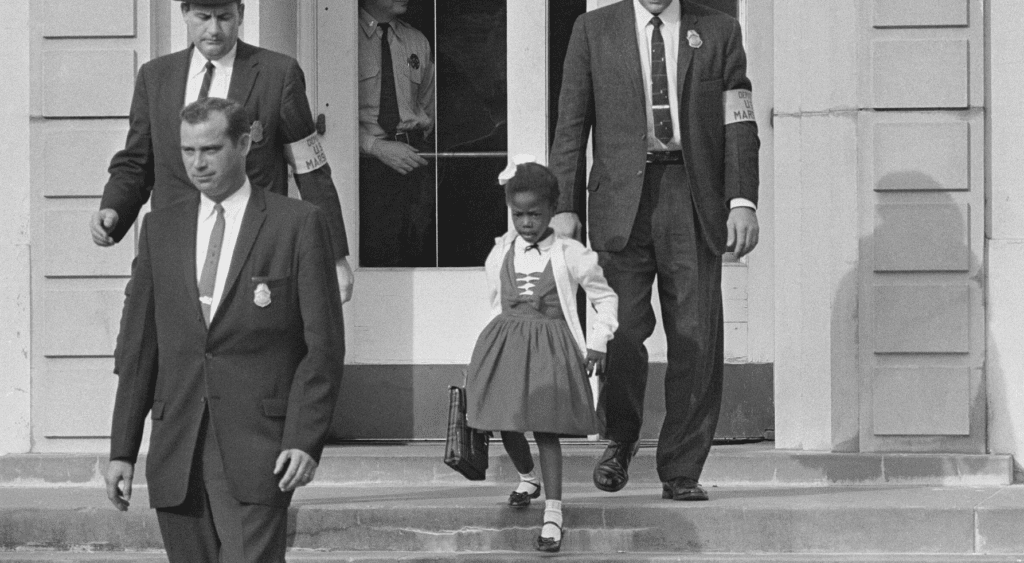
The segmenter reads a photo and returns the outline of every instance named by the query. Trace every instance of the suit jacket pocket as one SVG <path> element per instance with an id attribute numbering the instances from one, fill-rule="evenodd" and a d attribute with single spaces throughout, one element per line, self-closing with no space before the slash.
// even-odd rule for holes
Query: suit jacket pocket
<path id="1" fill-rule="evenodd" d="M 261 403 L 264 415 L 271 418 L 284 418 L 287 413 L 287 400 L 281 399 L 263 399 Z"/>
<path id="2" fill-rule="evenodd" d="M 289 325 L 289 320 L 295 309 L 292 304 L 292 281 L 291 277 L 255 276 L 251 278 L 247 299 L 253 304 L 248 307 L 250 317 L 252 321 L 251 327 L 260 330 L 285 330 Z"/>
<path id="3" fill-rule="evenodd" d="M 165 403 L 162 401 L 155 401 L 152 406 L 151 411 L 151 418 L 154 420 L 162 420 L 164 413 L 164 407 Z"/>

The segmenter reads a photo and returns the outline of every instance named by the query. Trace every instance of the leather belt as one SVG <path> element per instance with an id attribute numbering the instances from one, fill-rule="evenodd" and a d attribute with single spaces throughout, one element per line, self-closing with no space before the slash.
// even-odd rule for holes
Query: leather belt
<path id="1" fill-rule="evenodd" d="M 674 151 L 657 151 L 647 152 L 646 162 L 649 164 L 683 164 L 683 156 L 681 150 L 676 150 Z"/>
<path id="2" fill-rule="evenodd" d="M 384 139 L 390 141 L 398 141 L 410 145 L 415 146 L 423 141 L 423 136 L 422 131 L 416 130 L 412 130 L 410 131 L 397 131 L 391 134 L 386 134 Z"/>

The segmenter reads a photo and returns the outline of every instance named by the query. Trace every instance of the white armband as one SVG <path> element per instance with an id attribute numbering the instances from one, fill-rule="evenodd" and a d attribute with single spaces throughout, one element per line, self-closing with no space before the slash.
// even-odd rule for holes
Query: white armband
<path id="1" fill-rule="evenodd" d="M 747 121 L 756 122 L 751 91 L 744 89 L 729 90 L 724 92 L 724 124 L 727 125 L 734 123 Z"/>
<path id="2" fill-rule="evenodd" d="M 284 148 L 286 157 L 290 165 L 294 168 L 295 174 L 302 174 L 307 173 L 322 167 L 327 164 L 327 157 L 321 144 L 319 134 L 315 132 L 309 136 L 296 142 L 285 145 Z"/>

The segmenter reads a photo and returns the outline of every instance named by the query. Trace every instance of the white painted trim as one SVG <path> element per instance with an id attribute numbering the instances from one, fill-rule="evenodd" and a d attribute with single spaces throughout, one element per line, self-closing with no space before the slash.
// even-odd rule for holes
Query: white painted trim
<path id="1" fill-rule="evenodd" d="M 260 40 L 261 19 L 260 8 L 260 0 L 245 0 L 245 14 L 243 24 L 240 29 L 239 37 L 245 42 L 255 46 L 260 46 Z"/>
<path id="2" fill-rule="evenodd" d="M 539 163 L 547 164 L 548 132 L 547 98 L 548 94 L 547 9 L 548 0 L 517 0 L 507 4 L 507 73 L 508 109 L 508 132 L 509 154 L 531 154 L 536 156 Z"/>
<path id="3" fill-rule="evenodd" d="M 0 454 L 29 452 L 31 448 L 31 328 L 30 299 L 31 277 L 29 227 L 30 214 L 30 54 L 31 50 L 30 19 L 30 0 L 9 0 L 4 6 L 0 27 L 0 36 L 4 36 L 4 49 L 0 50 L 0 74 L 6 78 L 0 84 L 0 129 L 3 133 L 0 140 L 0 189 L 7 207 L 5 220 L 0 223 L 0 261 L 4 266 L 0 271 L 0 361 L 0 372 Z"/>
<path id="4" fill-rule="evenodd" d="M 189 46 L 187 29 L 182 15 L 180 9 L 172 11 L 170 20 L 171 24 L 170 42 L 171 52 L 181 51 Z"/>

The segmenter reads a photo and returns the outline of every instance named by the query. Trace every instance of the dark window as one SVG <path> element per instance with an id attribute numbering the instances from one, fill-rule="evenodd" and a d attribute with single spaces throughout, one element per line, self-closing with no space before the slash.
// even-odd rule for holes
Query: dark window
<path id="1" fill-rule="evenodd" d="M 496 236 L 507 230 L 507 208 L 496 178 L 507 163 L 506 0 L 422 0 L 412 3 L 402 19 L 423 33 L 431 45 L 435 67 L 435 109 L 433 133 L 418 149 L 430 164 L 418 172 L 419 179 L 391 192 L 379 185 L 382 174 L 374 175 L 367 156 L 362 157 L 360 200 L 360 261 L 362 266 L 449 267 L 482 266 Z"/>

